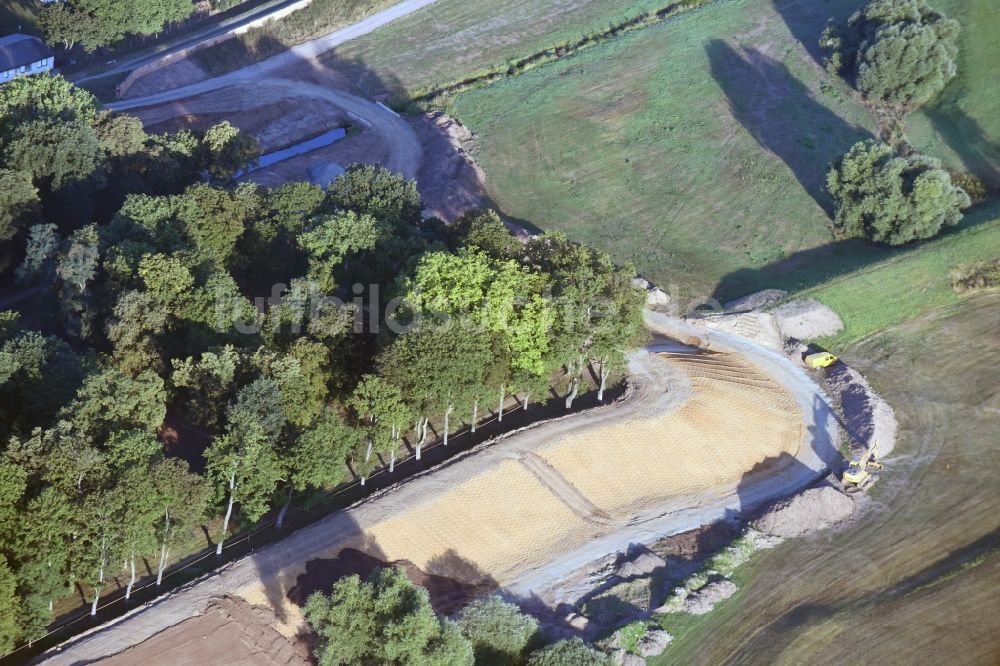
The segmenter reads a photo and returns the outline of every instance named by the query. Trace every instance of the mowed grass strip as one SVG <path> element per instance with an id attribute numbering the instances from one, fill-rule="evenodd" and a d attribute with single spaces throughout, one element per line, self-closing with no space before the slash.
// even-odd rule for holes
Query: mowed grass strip
<path id="1" fill-rule="evenodd" d="M 665 288 L 675 283 L 682 294 L 711 295 L 724 276 L 743 269 L 764 266 L 833 240 L 823 183 L 829 162 L 870 132 L 871 118 L 851 98 L 841 82 L 826 76 L 811 53 L 793 35 L 784 17 L 794 14 L 796 23 L 805 17 L 822 27 L 833 8 L 843 13 L 857 2 L 784 2 L 780 7 L 749 0 L 718 2 L 495 85 L 458 96 L 450 109 L 479 136 L 476 159 L 486 171 L 488 192 L 502 212 L 546 230 L 561 229 L 575 239 L 610 251 L 617 260 L 634 262 L 640 272 Z"/>
<path id="2" fill-rule="evenodd" d="M 638 0 L 626 3 L 614 0 L 509 0 L 501 4 L 488 0 L 439 0 L 433 4 L 374 32 L 338 47 L 321 58 L 324 64 L 346 75 L 347 80 L 364 94 L 375 95 L 387 93 L 398 99 L 410 98 L 452 82 L 486 73 L 496 66 L 548 49 L 553 49 L 647 13 L 657 11 L 669 4 L 669 0 Z"/>

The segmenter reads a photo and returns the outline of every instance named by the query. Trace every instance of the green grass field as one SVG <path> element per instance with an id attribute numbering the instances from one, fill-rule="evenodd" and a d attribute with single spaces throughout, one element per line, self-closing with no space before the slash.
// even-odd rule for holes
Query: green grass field
<path id="1" fill-rule="evenodd" d="M 951 289 L 950 270 L 962 264 L 1000 258 L 1000 206 L 974 213 L 963 228 L 908 250 L 889 252 L 888 257 L 800 293 L 813 297 L 834 309 L 845 321 L 845 330 L 835 337 L 820 341 L 825 345 L 838 350 L 875 332 L 911 319 L 933 309 L 956 303 L 963 299 Z"/>
<path id="2" fill-rule="evenodd" d="M 997 90 L 997 65 L 1000 61 L 1000 5 L 992 0 L 932 0 L 931 4 L 962 23 L 958 75 L 932 104 L 911 116 L 907 124 L 907 134 L 913 144 L 920 150 L 942 158 L 949 168 L 972 171 L 996 190 L 1000 190 L 1000 95 Z"/>
<path id="3" fill-rule="evenodd" d="M 764 266 L 832 241 L 823 183 L 828 164 L 858 139 L 869 136 L 872 121 L 839 81 L 827 77 L 800 39 L 810 46 L 829 16 L 850 13 L 858 1 L 760 3 L 752 0 L 729 0 L 718 2 L 492 86 L 457 96 L 451 110 L 478 135 L 477 160 L 486 171 L 488 192 L 501 212 L 547 230 L 560 229 L 576 239 L 609 250 L 618 260 L 635 262 L 639 272 L 665 287 L 676 283 L 683 294 L 710 295 L 728 274 Z M 750 290 L 728 280 L 727 296 Z M 804 25 L 815 26 L 815 35 L 805 35 Z"/>
<path id="4" fill-rule="evenodd" d="M 35 0 L 0 0 L 0 36 L 19 32 L 31 34 L 37 33 L 35 14 L 41 4 Z"/>
<path id="5" fill-rule="evenodd" d="M 445 84 L 479 74 L 492 66 L 554 47 L 622 22 L 647 11 L 656 11 L 669 4 L 669 0 L 638 0 L 626 4 L 612 0 L 510 0 L 501 5 L 487 0 L 440 0 L 400 21 L 337 48 L 324 56 L 324 64 L 344 73 L 352 84 L 364 94 L 374 95 L 384 93 L 408 97 Z"/>

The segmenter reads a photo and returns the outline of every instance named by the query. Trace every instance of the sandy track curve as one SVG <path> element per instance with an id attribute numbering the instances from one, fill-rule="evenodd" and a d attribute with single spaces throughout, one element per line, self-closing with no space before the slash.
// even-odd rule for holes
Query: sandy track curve
<path id="1" fill-rule="evenodd" d="M 500 437 L 382 492 L 125 616 L 63 645 L 61 653 L 47 653 L 50 663 L 65 664 L 98 659 L 121 651 L 191 617 L 204 613 L 213 599 L 230 594 L 274 608 L 282 623 L 277 628 L 290 635 L 300 623 L 299 611 L 285 596 L 310 559 L 334 556 L 341 548 L 355 547 L 387 560 L 408 559 L 427 571 L 460 579 L 489 576 L 513 595 L 528 594 L 629 543 L 648 542 L 794 490 L 821 473 L 835 454 L 836 424 L 825 397 L 817 386 L 785 358 L 743 341 L 651 314 L 646 319 L 652 329 L 684 340 L 695 335 L 716 356 L 724 377 L 701 375 L 686 368 L 701 361 L 648 351 L 636 352 L 630 360 L 630 389 L 625 398 L 611 405 L 535 425 Z M 745 375 L 764 386 L 741 382 Z"/>

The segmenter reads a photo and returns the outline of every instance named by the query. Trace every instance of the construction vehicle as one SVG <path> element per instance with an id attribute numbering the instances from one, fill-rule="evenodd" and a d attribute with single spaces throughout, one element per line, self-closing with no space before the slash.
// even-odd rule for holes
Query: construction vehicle
<path id="1" fill-rule="evenodd" d="M 844 472 L 842 478 L 842 483 L 847 493 L 853 493 L 863 490 L 875 480 L 876 476 L 871 472 L 883 469 L 883 464 L 878 461 L 878 446 L 876 441 L 860 456 L 853 458 Z"/>
<path id="2" fill-rule="evenodd" d="M 824 368 L 829 366 L 838 361 L 838 357 L 828 352 L 819 352 L 807 355 L 804 360 L 807 366 L 814 369 Z"/>

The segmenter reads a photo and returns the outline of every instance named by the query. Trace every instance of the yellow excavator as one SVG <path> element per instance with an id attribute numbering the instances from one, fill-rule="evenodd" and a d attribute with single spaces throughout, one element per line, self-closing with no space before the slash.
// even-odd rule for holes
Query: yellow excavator
<path id="1" fill-rule="evenodd" d="M 842 483 L 847 493 L 853 493 L 863 490 L 875 479 L 871 472 L 883 469 L 883 464 L 878 461 L 878 442 L 873 442 L 871 446 L 860 456 L 852 459 L 848 467 L 843 474 Z"/>

